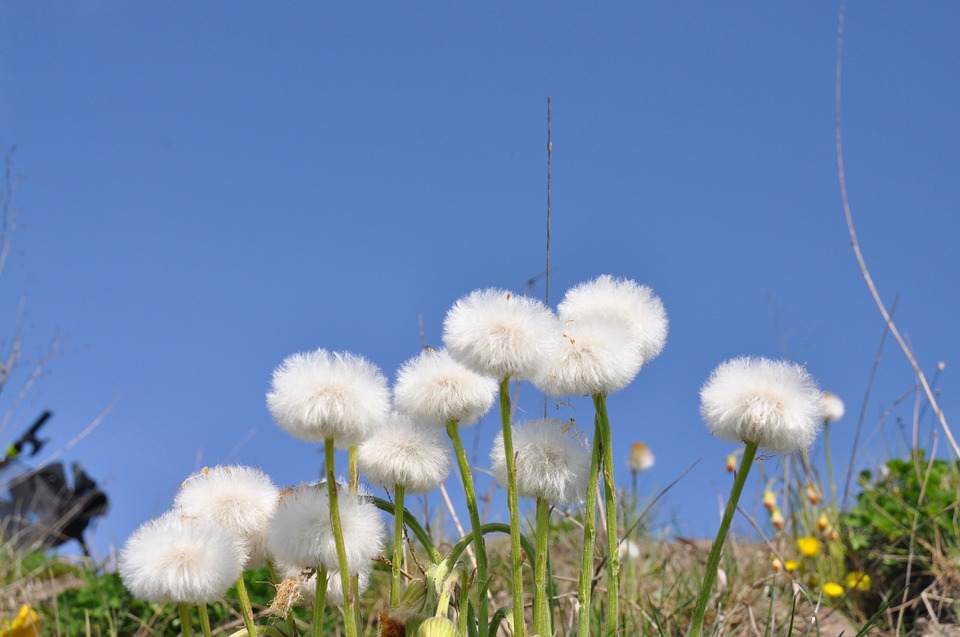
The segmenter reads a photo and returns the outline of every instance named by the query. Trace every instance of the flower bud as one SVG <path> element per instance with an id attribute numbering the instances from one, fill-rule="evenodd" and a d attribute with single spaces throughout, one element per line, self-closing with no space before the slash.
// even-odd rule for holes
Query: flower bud
<path id="1" fill-rule="evenodd" d="M 820 531 L 824 531 L 828 525 L 828 520 L 826 516 L 821 515 L 818 520 L 818 527 Z"/>
<path id="2" fill-rule="evenodd" d="M 785 523 L 785 521 L 779 508 L 775 507 L 772 511 L 770 520 L 774 527 L 778 530 L 783 530 Z"/>
<path id="3" fill-rule="evenodd" d="M 735 454 L 732 454 L 726 457 L 726 471 L 732 473 L 736 471 L 737 467 L 737 458 Z"/>
<path id="4" fill-rule="evenodd" d="M 774 493 L 770 489 L 766 489 L 763 494 L 763 504 L 768 511 L 773 511 L 774 508 L 776 508 L 776 497 Z"/>
<path id="5" fill-rule="evenodd" d="M 806 489 L 806 496 L 810 503 L 814 505 L 818 505 L 821 499 L 819 493 L 813 485 L 808 485 Z"/>
<path id="6" fill-rule="evenodd" d="M 417 579 L 408 583 L 400 598 L 400 602 L 396 612 L 397 616 L 407 617 L 421 613 L 425 610 L 425 606 L 427 597 L 427 586 L 425 581 L 421 579 Z"/>
<path id="7" fill-rule="evenodd" d="M 417 632 L 417 637 L 456 637 L 457 625 L 446 617 L 432 617 L 423 621 L 420 625 Z"/>

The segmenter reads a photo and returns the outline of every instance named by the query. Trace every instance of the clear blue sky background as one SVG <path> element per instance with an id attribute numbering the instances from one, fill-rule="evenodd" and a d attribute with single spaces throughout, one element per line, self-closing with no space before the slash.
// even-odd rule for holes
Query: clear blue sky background
<path id="1" fill-rule="evenodd" d="M 675 533 L 712 536 L 718 521 L 717 498 L 730 488 L 722 460 L 735 446 L 709 437 L 699 417 L 698 389 L 718 362 L 737 355 L 785 356 L 802 363 L 848 403 L 848 416 L 835 428 L 837 464 L 846 466 L 857 416 L 883 326 L 854 261 L 840 205 L 834 146 L 834 82 L 837 3 L 702 5 L 682 3 L 498 3 L 481 7 L 443 4 L 4 2 L 0 24 L 0 149 L 16 144 L 15 171 L 26 178 L 15 197 L 24 210 L 10 263 L 0 279 L 0 327 L 9 339 L 20 299 L 26 299 L 26 354 L 34 361 L 57 334 L 66 346 L 0 437 L 8 441 L 45 407 L 56 412 L 46 433 L 63 445 L 119 398 L 102 427 L 67 452 L 105 484 L 113 506 L 92 537 L 101 558 L 139 524 L 168 507 L 181 479 L 200 466 L 226 462 L 260 465 L 281 485 L 313 479 L 322 463 L 315 447 L 292 439 L 273 425 L 263 403 L 272 370 L 288 353 L 317 347 L 358 352 L 377 362 L 388 377 L 420 348 L 417 317 L 422 314 L 427 342 L 439 345 L 444 313 L 457 298 L 480 286 L 521 289 L 544 269 L 546 97 L 553 98 L 553 302 L 576 283 L 606 272 L 648 284 L 661 296 L 672 321 L 667 347 L 630 388 L 610 399 L 621 484 L 629 484 L 624 451 L 633 440 L 647 441 L 658 457 L 643 486 L 665 485 L 700 458 L 700 464 L 667 495 L 660 517 Z M 844 63 L 844 129 L 850 194 L 865 255 L 887 304 L 901 294 L 896 317 L 928 373 L 942 360 L 948 365 L 938 382 L 948 420 L 958 409 L 958 207 L 960 188 L 960 4 L 870 2 L 848 6 Z M 865 417 L 865 437 L 888 405 L 915 382 L 904 356 L 888 345 Z M 910 427 L 914 402 L 909 398 L 870 446 L 859 467 L 903 451 L 898 416 Z M 480 465 L 498 423 L 490 417 L 480 425 Z M 523 389 L 520 407 L 539 414 L 540 397 Z M 589 428 L 592 412 L 584 405 L 571 415 Z M 921 423 L 925 441 L 932 427 L 929 410 Z M 8 409 L 15 391 L 0 397 Z"/>

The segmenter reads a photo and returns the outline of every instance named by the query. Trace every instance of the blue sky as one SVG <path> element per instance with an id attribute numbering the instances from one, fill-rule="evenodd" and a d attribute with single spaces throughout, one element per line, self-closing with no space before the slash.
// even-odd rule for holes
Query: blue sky
<path id="1" fill-rule="evenodd" d="M 58 336 L 65 346 L 0 438 L 9 440 L 43 408 L 56 412 L 46 432 L 62 445 L 117 400 L 104 424 L 64 455 L 82 461 L 112 496 L 112 509 L 92 537 L 100 557 L 146 519 L 167 509 L 181 480 L 197 467 L 231 461 L 261 466 L 281 485 L 313 479 L 322 463 L 316 447 L 294 440 L 273 425 L 263 403 L 271 372 L 288 353 L 318 347 L 357 352 L 376 362 L 388 377 L 419 349 L 418 314 L 428 343 L 439 344 L 444 313 L 456 299 L 481 286 L 517 289 L 544 270 L 546 98 L 553 102 L 552 302 L 576 283 L 607 272 L 649 285 L 661 296 L 672 323 L 666 348 L 610 406 L 616 445 L 645 440 L 658 457 L 643 486 L 665 485 L 699 459 L 697 467 L 667 495 L 660 516 L 678 534 L 711 536 L 718 522 L 717 496 L 730 488 L 722 460 L 735 446 L 710 438 L 698 414 L 698 390 L 716 364 L 736 355 L 786 356 L 801 363 L 847 402 L 848 416 L 835 427 L 835 455 L 844 467 L 883 325 L 855 264 L 840 206 L 834 146 L 835 3 L 710 5 L 637 3 L 460 6 L 437 4 L 35 2 L 4 5 L 0 35 L 0 149 L 16 144 L 15 170 L 25 178 L 14 199 L 24 210 L 11 261 L 0 279 L 0 328 L 8 341 L 21 299 L 25 299 L 26 352 L 32 361 Z M 844 67 L 844 136 L 850 195 L 864 253 L 886 303 L 901 295 L 896 317 L 926 371 L 947 362 L 938 384 L 948 421 L 957 410 L 958 204 L 960 200 L 960 5 L 875 2 L 848 6 Z M 915 379 L 901 354 L 888 345 L 866 412 L 866 432 Z M 908 398 L 868 449 L 858 468 L 903 451 L 898 416 L 910 427 L 914 402 Z M 479 427 L 481 466 L 497 424 L 490 416 Z M 542 400 L 528 387 L 519 406 L 537 414 Z M 581 404 L 572 416 L 589 427 L 591 411 Z M 921 426 L 927 441 L 932 424 L 928 411 Z M 630 484 L 623 456 L 619 481 Z M 0 397 L 9 409 L 15 392 Z"/>

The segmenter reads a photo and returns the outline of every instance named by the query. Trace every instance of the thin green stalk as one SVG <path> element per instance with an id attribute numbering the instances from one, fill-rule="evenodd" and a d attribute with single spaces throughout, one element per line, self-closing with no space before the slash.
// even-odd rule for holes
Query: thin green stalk
<path id="1" fill-rule="evenodd" d="M 419 523 L 415 517 L 408 510 L 402 509 L 403 523 L 412 530 L 414 534 L 420 542 L 429 553 L 434 563 L 438 563 L 441 559 L 441 555 L 435 547 L 426 531 Z M 395 516 L 398 509 L 391 503 L 381 498 L 374 497 L 370 499 L 379 509 Z"/>
<path id="2" fill-rule="evenodd" d="M 595 428 L 589 477 L 586 493 L 586 500 L 584 510 L 584 539 L 580 573 L 578 583 L 578 593 L 579 611 L 577 637 L 589 637 L 591 608 L 594 546 L 595 538 L 595 524 L 596 492 L 599 474 L 600 454 L 600 432 L 599 417 L 595 417 Z"/>
<path id="3" fill-rule="evenodd" d="M 602 437 L 601 443 L 604 481 L 604 490 L 607 532 L 607 611 L 605 635 L 609 636 L 618 635 L 619 621 L 619 587 L 620 571 L 619 548 L 616 508 L 616 498 L 612 446 L 612 438 L 606 406 L 606 397 L 603 393 L 593 394 L 593 401 L 596 409 L 598 429 Z"/>
<path id="4" fill-rule="evenodd" d="M 401 512 L 394 515 L 394 540 L 392 562 L 392 575 L 390 597 L 390 604 L 391 608 L 399 607 L 400 591 L 401 561 L 403 553 L 403 523 L 404 497 L 404 485 L 397 484 L 395 487 L 395 503 L 396 511 Z"/>
<path id="5" fill-rule="evenodd" d="M 338 503 L 338 486 L 335 478 L 334 467 L 335 450 L 333 438 L 326 438 L 325 443 L 325 460 L 331 524 L 334 535 L 343 595 L 343 609 L 346 637 L 358 637 L 356 617 L 353 611 L 353 592 L 348 567 Z"/>
<path id="6" fill-rule="evenodd" d="M 550 617 L 548 607 L 547 569 L 548 557 L 548 536 L 550 503 L 539 497 L 536 503 L 536 554 L 533 607 L 534 633 L 541 636 L 547 636 L 552 634 L 550 627 Z"/>
<path id="7" fill-rule="evenodd" d="M 758 448 L 758 444 L 750 441 L 746 445 L 743 455 L 720 526 L 708 559 L 704 579 L 701 586 L 690 634 L 693 637 L 701 637 L 706 609 L 718 568 L 723 545 L 734 515 L 745 482 Z"/>
<path id="8" fill-rule="evenodd" d="M 522 556 L 520 538 L 521 533 L 518 495 L 516 485 L 516 472 L 515 459 L 512 441 L 512 420 L 509 390 L 509 378 L 503 378 L 500 384 L 500 402 L 503 440 L 507 474 L 507 496 L 511 530 L 512 595 L 513 599 L 514 627 L 514 637 L 524 637 L 525 633 L 522 571 Z"/>
<path id="9" fill-rule="evenodd" d="M 441 578 L 452 569 L 456 562 L 460 557 L 467 546 L 473 542 L 474 534 L 472 530 L 465 533 L 441 560 L 438 558 L 438 567 L 437 571 Z M 488 523 L 481 526 L 481 534 L 485 536 L 490 533 L 501 533 L 509 535 L 510 529 L 509 524 L 499 523 Z M 521 546 L 524 552 L 528 555 L 530 560 L 535 562 L 536 554 L 536 549 L 526 536 L 521 535 Z"/>
<path id="10" fill-rule="evenodd" d="M 206 603 L 198 604 L 198 609 L 201 627 L 204 637 L 211 637 L 211 629 L 209 615 Z"/>
<path id="11" fill-rule="evenodd" d="M 242 572 L 237 581 L 237 592 L 241 613 L 245 627 L 249 636 L 254 637 L 258 634 L 254 621 L 252 608 L 246 588 Z"/>
<path id="12" fill-rule="evenodd" d="M 359 481 L 358 458 L 358 445 L 352 445 L 348 447 L 348 477 L 350 493 L 355 495 L 358 491 Z"/>
<path id="13" fill-rule="evenodd" d="M 451 598 L 458 581 L 460 575 L 458 567 L 448 574 L 442 583 L 435 613 L 435 617 L 447 617 Z"/>
<path id="14" fill-rule="evenodd" d="M 182 602 L 178 604 L 179 610 L 179 614 L 181 625 L 181 634 L 185 637 L 193 637 L 193 632 L 192 621 L 190 615 L 190 605 L 186 603 Z"/>
<path id="15" fill-rule="evenodd" d="M 315 575 L 315 590 L 313 612 L 312 633 L 313 637 L 322 637 L 323 630 L 328 573 L 326 567 L 319 567 Z"/>
<path id="16" fill-rule="evenodd" d="M 824 448 L 825 460 L 830 492 L 830 503 L 832 515 L 831 523 L 838 518 L 836 490 L 836 485 L 834 477 L 834 470 L 832 460 L 830 437 L 830 424 L 828 420 L 824 426 Z"/>
<path id="17" fill-rule="evenodd" d="M 477 615 L 480 633 L 485 634 L 487 630 L 487 614 L 486 593 L 488 588 L 487 559 L 471 470 L 459 433 L 459 428 L 456 421 L 452 420 L 447 423 L 447 432 L 453 445 L 464 487 L 466 502 L 471 522 L 477 562 Z"/>
<path id="18" fill-rule="evenodd" d="M 470 574 L 467 569 L 462 569 L 460 576 L 460 591 L 458 603 L 458 630 L 457 634 L 461 637 L 468 637 L 469 602 L 467 601 L 470 584 Z"/>

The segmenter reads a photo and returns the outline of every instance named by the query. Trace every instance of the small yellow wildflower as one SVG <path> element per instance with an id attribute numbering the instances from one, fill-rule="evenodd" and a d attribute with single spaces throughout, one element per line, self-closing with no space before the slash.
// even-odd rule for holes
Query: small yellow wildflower
<path id="1" fill-rule="evenodd" d="M 800 553 L 806 557 L 813 557 L 817 555 L 821 552 L 821 543 L 817 538 L 810 536 L 802 537 L 797 540 L 797 546 Z"/>
<path id="2" fill-rule="evenodd" d="M 834 598 L 841 597 L 844 593 L 844 588 L 840 585 L 836 583 L 832 582 L 826 582 L 822 587 L 822 592 L 829 597 Z"/>
<path id="3" fill-rule="evenodd" d="M 870 575 L 857 571 L 852 571 L 846 575 L 845 582 L 848 589 L 854 589 L 862 591 L 866 591 L 870 590 L 872 583 Z"/>
<path id="4" fill-rule="evenodd" d="M 787 560 L 784 565 L 785 570 L 788 572 L 792 572 L 798 568 L 799 564 L 796 560 Z"/>
<path id="5" fill-rule="evenodd" d="M 38 613 L 27 604 L 23 604 L 16 618 L 9 622 L 4 622 L 0 623 L 0 637 L 36 637 L 39 633 L 39 628 L 37 623 L 39 619 Z"/>

